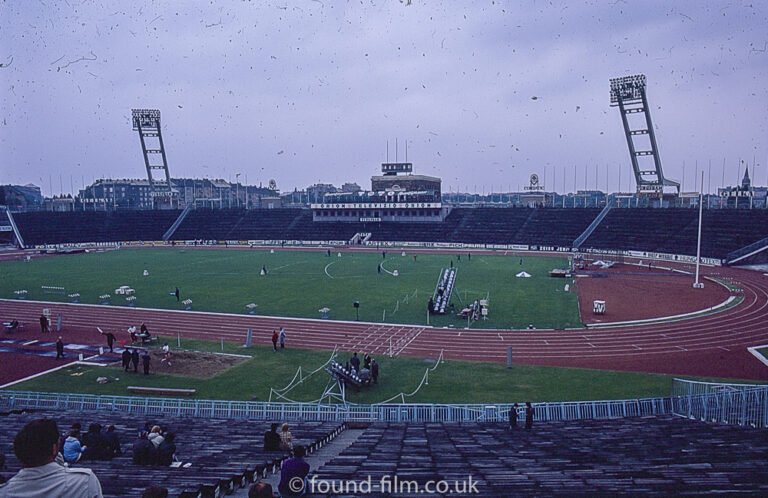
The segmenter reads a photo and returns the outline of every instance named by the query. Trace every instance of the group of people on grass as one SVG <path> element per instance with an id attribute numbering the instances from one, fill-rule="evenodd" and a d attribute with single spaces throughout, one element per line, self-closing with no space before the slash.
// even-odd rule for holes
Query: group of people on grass
<path id="1" fill-rule="evenodd" d="M 346 364 L 345 367 L 348 371 L 353 371 L 361 380 L 365 384 L 377 384 L 379 375 L 379 365 L 376 360 L 371 358 L 370 354 L 366 353 L 364 354 L 362 368 L 356 351 Z"/>

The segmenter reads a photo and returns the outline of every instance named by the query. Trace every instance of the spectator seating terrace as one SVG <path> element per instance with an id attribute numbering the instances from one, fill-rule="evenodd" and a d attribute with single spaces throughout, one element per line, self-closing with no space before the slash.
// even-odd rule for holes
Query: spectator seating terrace
<path id="1" fill-rule="evenodd" d="M 349 241 L 357 232 L 371 233 L 371 242 L 431 242 L 569 247 L 600 212 L 600 208 L 527 208 L 515 207 L 493 208 L 486 207 L 462 208 L 453 209 L 442 223 L 400 222 L 313 222 L 311 210 L 292 208 L 246 210 L 241 208 L 217 209 L 199 208 L 189 213 L 173 235 L 174 240 L 264 240 Z M 114 242 L 132 240 L 159 240 L 181 213 L 177 210 L 166 211 L 64 212 L 30 212 L 13 214 L 26 244 L 33 245 L 84 242 Z M 690 208 L 613 208 L 583 244 L 581 248 L 633 250 L 695 255 L 699 212 Z M 768 210 L 705 209 L 703 216 L 702 256 L 722 259 L 730 252 L 768 236 Z"/>
<path id="2" fill-rule="evenodd" d="M 282 452 L 263 452 L 263 435 L 269 428 L 269 422 L 240 420 L 176 418 L 164 416 L 156 420 L 157 424 L 176 434 L 177 455 L 179 460 L 192 465 L 187 468 L 143 467 L 132 464 L 132 447 L 147 416 L 118 412 L 92 412 L 57 411 L 11 414 L 0 418 L 0 451 L 6 455 L 6 467 L 1 473 L 6 479 L 12 477 L 21 467 L 12 450 L 13 437 L 27 422 L 39 418 L 51 418 L 57 421 L 60 431 L 65 431 L 75 422 L 79 422 L 85 427 L 92 423 L 99 423 L 105 428 L 109 425 L 115 425 L 124 455 L 108 461 L 83 461 L 73 465 L 91 468 L 99 479 L 105 496 L 141 496 L 142 491 L 149 485 L 160 485 L 168 488 L 171 496 L 218 496 L 244 485 L 255 476 L 276 470 L 287 455 Z M 307 421 L 290 425 L 295 444 L 304 444 L 315 448 L 319 441 L 327 442 L 344 428 L 340 423 Z"/>
<path id="3" fill-rule="evenodd" d="M 14 218 L 26 245 L 58 244 L 84 242 L 113 242 L 139 240 L 161 240 L 164 233 L 179 216 L 180 210 L 127 210 L 102 212 L 86 211 L 64 212 L 24 212 L 14 213 Z"/>
<path id="4" fill-rule="evenodd" d="M 696 222 L 698 212 L 692 209 L 672 208 L 667 209 L 645 208 L 613 208 L 607 215 L 600 224 L 581 246 L 583 248 L 619 248 L 629 250 L 663 252 L 663 248 L 667 247 L 669 239 L 682 232 L 690 225 Z M 695 255 L 695 238 L 693 252 Z"/>
<path id="5" fill-rule="evenodd" d="M 481 496 L 578 495 L 661 495 L 719 493 L 746 493 L 764 496 L 768 491 L 768 474 L 764 470 L 764 458 L 768 451 L 768 441 L 765 430 L 723 425 L 712 425 L 669 416 L 608 420 L 584 420 L 535 424 L 530 432 L 520 425 L 511 433 L 504 424 L 421 423 L 395 424 L 378 423 L 371 426 L 348 449 L 315 471 L 318 479 L 337 481 L 361 481 L 370 475 L 373 483 L 379 483 L 382 477 L 417 481 L 422 485 L 429 480 L 463 481 L 472 475 Z"/>
<path id="6" fill-rule="evenodd" d="M 613 208 L 584 244 L 581 248 L 616 248 L 645 251 L 695 255 L 696 251 L 698 224 L 698 210 L 687 208 Z M 704 209 L 702 219 L 702 257 L 723 258 L 730 252 L 768 236 L 768 210 Z"/>

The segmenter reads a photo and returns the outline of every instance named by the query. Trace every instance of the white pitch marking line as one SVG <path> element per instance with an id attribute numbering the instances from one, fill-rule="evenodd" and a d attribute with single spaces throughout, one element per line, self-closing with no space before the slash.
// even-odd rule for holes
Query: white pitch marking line
<path id="1" fill-rule="evenodd" d="M 498 337 L 501 339 L 502 343 L 504 340 L 501 334 L 499 333 L 497 333 Z"/>
<path id="2" fill-rule="evenodd" d="M 594 348 L 597 346 L 594 346 L 594 344 L 587 342 L 586 345 L 587 343 L 590 347 Z"/>
<path id="3" fill-rule="evenodd" d="M 730 352 L 730 349 L 727 348 L 722 346 L 717 346 L 721 349 L 725 351 Z"/>
<path id="4" fill-rule="evenodd" d="M 641 350 L 643 349 L 638 346 L 633 344 L 631 346 L 635 348 L 637 350 Z"/>
<path id="5" fill-rule="evenodd" d="M 687 349 L 678 345 L 675 346 L 675 347 L 683 351 L 688 351 Z"/>
<path id="6" fill-rule="evenodd" d="M 335 278 L 328 273 L 328 269 L 331 265 L 335 263 L 335 261 L 334 261 L 325 266 L 324 271 L 326 275 L 332 279 L 334 279 Z"/>
<path id="7" fill-rule="evenodd" d="M 747 351 L 758 359 L 762 363 L 768 367 L 768 359 L 757 350 L 768 347 L 768 343 L 763 345 L 760 345 L 751 347 L 747 347 Z M 1 388 L 6 386 L 0 386 Z"/>

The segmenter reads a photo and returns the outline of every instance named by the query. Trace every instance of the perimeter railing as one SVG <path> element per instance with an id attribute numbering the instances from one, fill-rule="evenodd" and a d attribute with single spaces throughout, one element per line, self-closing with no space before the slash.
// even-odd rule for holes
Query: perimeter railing
<path id="1" fill-rule="evenodd" d="M 511 404 L 375 404 L 371 405 L 355 404 L 334 404 L 205 400 L 195 400 L 172 398 L 29 392 L 0 390 L 0 411 L 25 410 L 40 410 L 117 411 L 137 414 L 210 418 L 289 420 L 315 420 L 377 422 L 507 422 Z M 670 398 L 649 398 L 628 400 L 535 403 L 535 419 L 542 421 L 588 419 L 603 419 L 666 414 L 672 413 L 672 404 Z M 521 415 L 525 408 L 522 403 L 517 407 Z"/>
<path id="2" fill-rule="evenodd" d="M 768 385 L 719 383 L 714 383 L 688 380 L 675 378 L 673 382 L 671 399 L 673 408 L 672 413 L 679 416 L 703 421 L 764 428 L 768 427 Z"/>

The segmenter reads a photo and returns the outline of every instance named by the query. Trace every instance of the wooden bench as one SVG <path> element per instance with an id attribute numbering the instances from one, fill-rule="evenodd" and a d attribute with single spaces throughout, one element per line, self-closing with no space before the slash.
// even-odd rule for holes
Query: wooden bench
<path id="1" fill-rule="evenodd" d="M 196 393 L 195 389 L 166 388 L 133 386 L 128 386 L 127 389 L 131 392 L 137 394 L 156 394 L 165 395 L 186 396 L 190 396 Z"/>

